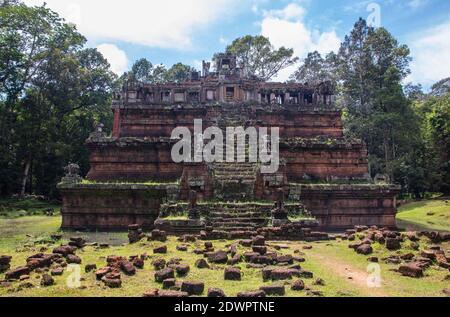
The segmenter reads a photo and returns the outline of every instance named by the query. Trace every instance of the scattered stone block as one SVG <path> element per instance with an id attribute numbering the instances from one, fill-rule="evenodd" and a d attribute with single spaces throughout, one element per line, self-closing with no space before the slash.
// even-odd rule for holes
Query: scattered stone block
<path id="1" fill-rule="evenodd" d="M 409 264 L 401 265 L 398 270 L 403 276 L 413 277 L 414 278 L 418 278 L 423 277 L 423 269 L 416 263 L 407 263 Z"/>
<path id="2" fill-rule="evenodd" d="M 41 283 L 40 281 L 41 286 L 47 287 L 50 286 L 54 285 L 54 281 L 55 282 L 52 276 L 48 274 L 44 274 L 41 279 Z"/>
<path id="3" fill-rule="evenodd" d="M 237 295 L 238 298 L 251 298 L 266 297 L 266 293 L 265 292 L 261 290 L 256 290 L 258 291 L 253 291 L 239 292 Z"/>
<path id="4" fill-rule="evenodd" d="M 269 295 L 284 296 L 285 294 L 285 286 L 281 284 L 271 284 L 273 285 L 264 286 L 260 287 L 260 290 L 264 291 L 265 294 L 271 296 Z"/>
<path id="5" fill-rule="evenodd" d="M 299 279 L 300 280 L 296 280 L 292 283 L 291 288 L 291 290 L 296 291 L 301 291 L 305 289 L 305 285 L 304 281 Z"/>
<path id="6" fill-rule="evenodd" d="M 240 281 L 241 279 L 241 271 L 239 268 L 233 267 L 227 267 L 229 268 L 225 268 L 224 275 L 224 279 L 227 280 Z"/>
<path id="7" fill-rule="evenodd" d="M 153 253 L 156 254 L 167 254 L 167 246 L 165 245 L 161 246 L 160 246 L 153 249 Z"/>
<path id="8" fill-rule="evenodd" d="M 166 266 L 166 261 L 163 259 L 157 259 L 153 261 L 151 262 L 153 263 L 151 263 L 155 269 L 156 270 L 161 270 L 165 268 Z"/>
<path id="9" fill-rule="evenodd" d="M 200 295 L 203 293 L 204 289 L 204 284 L 203 282 L 185 281 L 184 281 L 181 286 L 181 291 L 188 293 L 190 295 Z"/>
<path id="10" fill-rule="evenodd" d="M 165 279 L 163 282 L 163 289 L 170 289 L 176 285 L 176 279 L 172 278 L 168 279 Z"/>
<path id="11" fill-rule="evenodd" d="M 82 262 L 81 258 L 76 255 L 72 254 L 68 254 L 66 257 L 66 260 L 68 264 L 81 264 Z"/>
<path id="12" fill-rule="evenodd" d="M 226 296 L 223 290 L 216 288 L 209 288 L 208 290 L 207 297 L 220 298 L 226 297 Z"/>
<path id="13" fill-rule="evenodd" d="M 180 265 L 176 265 L 175 270 L 178 276 L 185 276 L 189 273 L 190 269 L 189 265 L 183 264 L 178 264 Z"/>
<path id="14" fill-rule="evenodd" d="M 203 269 L 210 268 L 209 264 L 208 263 L 205 259 L 199 259 L 195 262 L 195 266 L 200 269 Z"/>
<path id="15" fill-rule="evenodd" d="M 175 278 L 175 273 L 173 269 L 171 268 L 166 268 L 155 272 L 154 276 L 156 282 L 161 283 L 166 279 Z"/>
<path id="16" fill-rule="evenodd" d="M 228 260 L 228 256 L 226 252 L 224 251 L 219 251 L 212 253 L 208 254 L 208 260 L 210 263 L 225 264 L 226 264 Z"/>

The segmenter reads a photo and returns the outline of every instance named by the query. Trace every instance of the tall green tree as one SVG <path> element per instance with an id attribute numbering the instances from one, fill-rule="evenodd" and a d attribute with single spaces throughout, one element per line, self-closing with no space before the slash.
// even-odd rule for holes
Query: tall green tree
<path id="1" fill-rule="evenodd" d="M 262 80 L 269 80 L 279 73 L 278 72 L 285 68 L 294 64 L 298 61 L 298 57 L 293 57 L 294 53 L 293 49 L 282 47 L 275 49 L 268 38 L 261 36 L 254 36 L 248 35 L 236 39 L 226 48 L 226 52 L 236 55 L 238 66 L 243 69 L 245 75 L 250 76 L 255 76 Z"/>
<path id="2" fill-rule="evenodd" d="M 333 51 L 324 58 L 323 58 L 319 52 L 315 51 L 308 54 L 306 58 L 304 59 L 302 64 L 295 73 L 291 76 L 291 80 L 293 80 L 297 82 L 313 84 L 322 82 L 327 81 L 331 81 L 336 85 L 337 79 L 335 68 L 337 56 Z"/>
<path id="3" fill-rule="evenodd" d="M 73 25 L 67 24 L 55 13 L 44 6 L 29 7 L 19 3 L 0 7 L 0 95 L 2 99 L 0 111 L 2 126 L 1 151 L 6 154 L 0 159 L 0 172 L 2 176 L 0 183 L 2 194 L 18 191 L 21 195 L 25 194 L 28 185 L 30 192 L 39 189 L 40 194 L 54 194 L 54 185 L 61 176 L 62 168 L 74 155 L 72 150 L 83 144 L 92 128 L 93 121 L 110 115 L 109 106 L 111 89 L 115 78 L 103 56 L 94 49 L 83 49 L 86 39 L 78 33 Z M 70 127 L 84 139 L 71 138 Z M 89 121 L 89 127 L 79 125 L 80 121 Z M 87 155 L 81 159 L 86 160 Z"/>

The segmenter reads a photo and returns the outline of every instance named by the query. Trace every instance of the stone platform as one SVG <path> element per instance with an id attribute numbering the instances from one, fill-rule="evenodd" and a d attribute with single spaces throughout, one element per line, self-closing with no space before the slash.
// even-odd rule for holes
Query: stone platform
<path id="1" fill-rule="evenodd" d="M 62 218 L 62 224 L 61 228 L 64 230 L 127 231 L 128 225 L 137 224 L 146 230 L 154 228 L 154 222 L 158 217 L 162 200 L 166 195 L 168 186 L 160 185 L 132 184 L 87 184 L 83 183 L 67 184 L 62 183 L 57 186 L 63 197 L 63 206 L 61 210 Z"/>

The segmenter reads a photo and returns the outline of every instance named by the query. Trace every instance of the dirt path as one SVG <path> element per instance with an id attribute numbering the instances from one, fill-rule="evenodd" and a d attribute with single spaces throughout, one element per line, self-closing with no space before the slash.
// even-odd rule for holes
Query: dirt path
<path id="1" fill-rule="evenodd" d="M 341 277 L 351 284 L 358 288 L 364 296 L 385 297 L 390 296 L 384 292 L 382 287 L 368 287 L 367 280 L 370 274 L 353 266 L 352 265 L 337 258 L 329 255 L 325 255 L 314 253 L 308 253 L 308 256 L 313 258 L 318 262 L 337 275 Z M 383 285 L 383 280 L 380 284 Z"/>

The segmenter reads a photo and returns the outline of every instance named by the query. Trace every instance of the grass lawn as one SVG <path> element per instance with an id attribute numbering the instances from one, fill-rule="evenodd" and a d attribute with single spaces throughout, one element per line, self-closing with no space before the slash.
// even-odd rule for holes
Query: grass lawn
<path id="1" fill-rule="evenodd" d="M 151 265 L 152 260 L 158 258 L 171 259 L 180 257 L 182 263 L 190 265 L 190 271 L 186 278 L 178 278 L 179 281 L 185 280 L 204 281 L 206 291 L 210 287 L 222 288 L 228 296 L 235 296 L 238 292 L 253 290 L 271 283 L 262 281 L 261 269 L 248 268 L 246 263 L 238 264 L 242 271 L 242 281 L 224 281 L 223 272 L 226 265 L 214 265 L 209 269 L 197 269 L 194 264 L 196 260 L 203 257 L 192 252 L 196 248 L 202 248 L 204 241 L 199 241 L 188 244 L 188 253 L 176 250 L 178 243 L 175 237 L 170 237 L 167 243 L 169 253 L 165 255 L 153 254 L 153 248 L 162 243 L 144 241 L 131 245 L 127 243 L 126 233 L 64 233 L 62 242 L 66 243 L 70 236 L 83 236 L 90 242 L 110 242 L 110 247 L 104 250 L 90 245 L 76 252 L 82 259 L 82 265 L 73 271 L 66 270 L 63 276 L 55 277 L 56 285 L 49 287 L 40 287 L 40 274 L 34 272 L 26 282 L 33 284 L 33 288 L 16 291 L 17 286 L 23 282 L 15 282 L 10 286 L 0 288 L 0 296 L 32 296 L 85 297 L 89 296 L 104 297 L 129 296 L 138 297 L 151 288 L 162 288 L 154 280 L 154 269 Z M 398 266 L 381 262 L 378 267 L 370 267 L 366 256 L 356 254 L 353 250 L 348 248 L 349 241 L 336 240 L 323 242 L 309 243 L 313 249 L 304 250 L 305 242 L 267 242 L 271 252 L 273 244 L 284 244 L 289 247 L 275 252 L 290 254 L 299 249 L 307 261 L 299 265 L 315 274 L 313 279 L 304 279 L 306 286 L 314 290 L 321 290 L 325 296 L 333 297 L 370 296 L 444 296 L 442 290 L 449 287 L 449 271 L 435 266 L 425 271 L 425 277 L 418 279 L 404 277 L 393 271 Z M 24 266 L 26 257 L 39 252 L 51 252 L 52 248 L 60 244 L 49 240 L 50 234 L 59 232 L 60 216 L 28 216 L 9 219 L 0 219 L 0 255 L 12 255 L 12 267 Z M 111 255 L 125 256 L 140 255 L 146 253 L 149 257 L 143 270 L 138 270 L 136 275 L 129 277 L 122 274 L 122 288 L 111 290 L 95 279 L 94 273 L 84 273 L 85 264 L 96 264 L 98 268 L 106 266 L 106 256 Z M 409 253 L 418 254 L 409 246 L 409 242 L 405 242 L 401 251 L 390 252 L 383 246 L 374 243 L 374 256 L 381 258 L 391 255 Z M 381 287 L 373 288 L 368 286 L 367 281 L 373 268 L 381 278 Z M 306 291 L 294 292 L 286 285 L 286 296 L 307 297 Z M 212 241 L 216 250 L 223 249 L 233 241 Z M 76 274 L 79 269 L 81 287 L 70 287 L 70 283 Z M 431 201 L 426 209 L 439 210 L 441 205 Z M 314 280 L 320 277 L 325 281 L 325 286 L 313 285 Z M 420 243 L 423 249 L 429 242 L 425 237 Z M 450 249 L 450 243 L 446 243 L 441 246 L 445 250 Z M 250 249 L 239 246 L 239 252 L 242 253 Z"/>
<path id="2" fill-rule="evenodd" d="M 401 225 L 410 226 L 419 226 L 425 229 L 429 230 L 450 231 L 450 200 L 438 199 L 423 201 L 410 203 L 400 207 L 397 217 Z"/>

